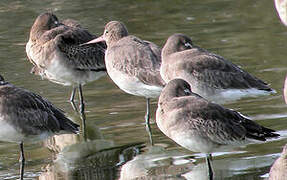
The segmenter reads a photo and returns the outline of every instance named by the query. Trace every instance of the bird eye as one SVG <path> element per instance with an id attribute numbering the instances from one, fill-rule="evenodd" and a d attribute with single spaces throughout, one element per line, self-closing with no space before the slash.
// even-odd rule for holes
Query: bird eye
<path id="1" fill-rule="evenodd" d="M 56 25 L 60 23 L 58 21 L 54 21 L 55 26 Z"/>
<path id="2" fill-rule="evenodd" d="M 184 89 L 184 91 L 186 95 L 190 95 L 191 93 L 190 89 Z"/>

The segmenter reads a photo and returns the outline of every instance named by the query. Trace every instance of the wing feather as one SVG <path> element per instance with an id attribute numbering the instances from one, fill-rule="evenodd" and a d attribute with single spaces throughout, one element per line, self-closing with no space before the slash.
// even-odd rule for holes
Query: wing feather
<path id="1" fill-rule="evenodd" d="M 36 135 L 40 134 L 44 131 L 52 132 L 55 133 L 64 130 L 76 133 L 78 126 L 67 118 L 65 116 L 62 111 L 54 106 L 48 101 L 40 96 L 29 91 L 24 89 L 18 88 L 10 84 L 0 88 L 0 112 L 1 116 L 14 126 L 17 130 L 26 135 Z"/>
<path id="2" fill-rule="evenodd" d="M 148 85 L 162 86 L 165 84 L 160 75 L 161 56 L 160 55 L 161 49 L 153 43 L 147 41 L 143 41 L 138 38 L 134 36 L 128 36 L 127 38 L 123 38 L 120 42 L 120 45 L 113 46 L 108 52 L 108 57 L 112 56 L 113 62 L 113 67 L 118 70 L 124 72 L 129 75 L 137 77 L 139 80 Z"/>

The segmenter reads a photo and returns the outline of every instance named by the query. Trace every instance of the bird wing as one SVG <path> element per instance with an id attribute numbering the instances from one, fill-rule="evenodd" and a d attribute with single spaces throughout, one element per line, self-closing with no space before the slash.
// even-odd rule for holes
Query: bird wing
<path id="1" fill-rule="evenodd" d="M 122 39 L 119 44 L 112 47 L 108 50 L 108 59 L 113 61 L 113 67 L 118 70 L 124 72 L 128 75 L 137 77 L 142 83 L 149 85 L 162 86 L 165 84 L 160 75 L 161 56 L 160 55 L 161 49 L 153 43 L 147 41 L 143 41 L 136 37 L 132 36 L 127 36 L 133 40 L 125 41 L 125 39 Z"/>
<path id="2" fill-rule="evenodd" d="M 73 19 L 66 19 L 61 22 L 61 23 L 67 26 L 73 27 L 82 28 L 82 27 L 79 22 Z"/>
<path id="3" fill-rule="evenodd" d="M 194 48 L 190 49 L 184 58 L 185 59 L 180 66 L 184 66 L 185 71 L 199 81 L 204 82 L 207 86 L 211 86 L 213 88 L 224 88 L 222 89 L 230 88 L 241 89 L 250 88 L 254 88 L 271 91 L 272 89 L 268 87 L 266 83 L 245 71 L 236 65 L 220 56 L 209 52 L 206 50 L 195 46 Z"/>
<path id="4" fill-rule="evenodd" d="M 247 138 L 259 140 L 264 141 L 269 137 L 275 137 L 279 135 L 272 132 L 275 132 L 270 129 L 264 127 L 244 117 L 237 112 L 223 107 L 217 104 L 211 103 L 199 96 L 186 96 L 176 98 L 176 111 L 170 111 L 171 113 L 166 117 L 174 119 L 170 121 L 176 122 L 181 121 L 181 123 L 174 123 L 175 126 L 182 126 L 183 129 L 188 129 L 192 132 L 200 133 L 200 135 L 209 139 L 215 143 L 224 145 L 231 144 L 238 144 L 238 142 L 243 141 Z"/>
<path id="5" fill-rule="evenodd" d="M 62 111 L 54 106 L 48 101 L 40 96 L 29 91 L 24 89 L 18 88 L 10 84 L 0 88 L 0 112 L 4 119 L 7 119 L 7 122 L 12 124 L 17 130 L 26 135 L 37 135 L 43 133 L 44 131 L 53 132 L 58 132 L 62 130 L 73 132 L 77 131 L 78 126 L 67 118 L 65 116 Z"/>
<path id="6" fill-rule="evenodd" d="M 51 51 L 55 48 L 55 49 L 60 50 L 61 54 L 69 61 L 65 63 L 71 63 L 75 69 L 79 70 L 100 71 L 106 71 L 104 59 L 106 46 L 104 43 L 91 44 L 80 46 L 84 43 L 96 38 L 96 37 L 83 28 L 75 26 L 71 26 L 61 25 L 57 27 L 45 32 L 38 41 L 38 44 L 42 47 L 35 47 L 34 53 L 35 53 L 36 58 L 38 53 L 39 58 L 42 58 L 42 61 L 39 61 L 38 66 L 41 66 L 43 69 L 46 65 L 45 57 L 41 56 L 41 52 L 39 51 L 44 51 L 44 53 Z"/>
<path id="7" fill-rule="evenodd" d="M 81 28 L 73 27 L 71 27 L 71 28 L 63 33 L 59 34 L 55 39 L 58 47 L 68 59 L 72 64 L 74 64 L 75 69 L 80 70 L 102 71 L 106 71 L 105 64 L 104 60 L 105 54 L 106 45 L 102 43 L 90 44 L 81 46 L 80 44 L 82 44 L 96 38 L 96 36 L 91 35 L 89 32 Z"/>
<path id="8" fill-rule="evenodd" d="M 231 113 L 226 109 L 221 106 L 214 104 L 209 103 L 204 99 L 198 101 L 194 104 L 189 102 L 187 106 L 183 108 L 183 113 L 185 114 L 184 119 L 186 121 L 187 125 L 197 130 L 197 132 L 200 132 L 201 136 L 206 136 L 212 141 L 218 144 L 231 144 L 236 143 L 245 139 L 247 131 L 244 127 L 240 124 L 241 116 L 237 116 L 236 113 Z M 199 98 L 198 96 L 193 98 Z"/>

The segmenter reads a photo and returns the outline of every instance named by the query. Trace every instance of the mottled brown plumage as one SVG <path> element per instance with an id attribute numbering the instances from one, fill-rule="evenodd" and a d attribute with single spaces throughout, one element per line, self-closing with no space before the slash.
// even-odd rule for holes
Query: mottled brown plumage
<path id="1" fill-rule="evenodd" d="M 55 15 L 51 13 L 43 13 L 37 17 L 31 29 L 28 43 L 26 45 L 26 52 L 29 60 L 34 66 L 31 71 L 33 73 L 39 75 L 53 82 L 68 86 L 73 86 L 73 91 L 70 100 L 73 104 L 75 90 L 78 85 L 81 98 L 80 96 L 80 108 L 82 113 L 84 112 L 84 108 L 82 96 L 82 85 L 98 79 L 106 74 L 106 69 L 104 61 L 104 57 L 106 45 L 102 43 L 82 46 L 80 45 L 97 37 L 91 34 L 76 21 L 70 19 L 62 21 L 62 24 Z"/>
<path id="2" fill-rule="evenodd" d="M 39 15 L 31 29 L 29 41 L 26 46 L 26 51 L 30 61 L 38 68 L 43 69 L 44 73 L 43 72 L 44 77 L 61 84 L 70 85 L 84 84 L 89 81 L 96 79 L 96 74 L 94 73 L 94 78 L 87 78 L 88 74 L 93 72 L 105 71 L 104 57 L 105 45 L 103 44 L 98 44 L 83 46 L 78 46 L 81 44 L 91 40 L 96 37 L 88 32 L 88 31 L 80 27 L 75 21 L 67 20 L 66 25 L 59 22 L 56 16 L 50 13 L 44 13 Z M 67 78 L 65 73 L 54 72 L 57 70 L 56 63 L 60 64 L 70 71 L 74 78 Z"/>

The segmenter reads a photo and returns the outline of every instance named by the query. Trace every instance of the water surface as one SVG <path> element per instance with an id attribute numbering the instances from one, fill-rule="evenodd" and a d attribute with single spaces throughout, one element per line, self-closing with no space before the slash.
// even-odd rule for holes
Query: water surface
<path id="1" fill-rule="evenodd" d="M 18 1 L 4 0 L 0 2 L 0 72 L 10 82 L 20 87 L 26 88 L 47 98 L 57 106 L 66 111 L 68 116 L 76 122 L 80 122 L 79 116 L 71 108 L 68 99 L 71 88 L 55 84 L 29 73 L 32 66 L 26 58 L 25 49 L 25 44 L 28 40 L 29 30 L 35 18 L 41 13 L 48 10 L 53 12 L 61 19 L 70 18 L 78 20 L 81 24 L 92 32 L 98 35 L 102 34 L 105 23 L 111 20 L 119 20 L 125 23 L 130 33 L 146 40 L 152 41 L 161 46 L 172 33 L 184 33 L 192 37 L 194 43 L 211 51 L 221 55 L 239 65 L 244 69 L 269 83 L 277 91 L 276 95 L 254 98 L 246 98 L 236 102 L 224 105 L 249 116 L 257 122 L 278 131 L 282 134 L 282 138 L 264 143 L 254 144 L 239 148 L 227 153 L 216 153 L 214 159 L 215 179 L 263 179 L 286 142 L 287 118 L 286 106 L 282 97 L 282 89 L 287 67 L 287 42 L 287 29 L 281 24 L 271 0 L 254 1 L 244 0 L 239 1 L 233 0 L 175 1 L 142 1 L 122 0 L 118 1 L 90 0 L 47 0 L 43 1 L 29 0 Z M 71 136 L 55 137 L 44 143 L 25 143 L 25 150 L 27 162 L 25 177 L 32 179 L 121 179 L 158 177 L 174 179 L 206 179 L 206 172 L 203 154 L 190 152 L 178 146 L 162 134 L 157 128 L 155 124 L 152 125 L 154 134 L 155 147 L 150 147 L 144 125 L 145 99 L 126 94 L 116 87 L 107 76 L 97 81 L 84 86 L 84 92 L 87 110 L 88 142 L 83 143 L 81 137 Z M 19 170 L 18 159 L 18 145 L 2 142 L 0 146 L 0 179 L 17 179 Z M 155 99 L 152 106 L 153 113 L 157 108 Z"/>

